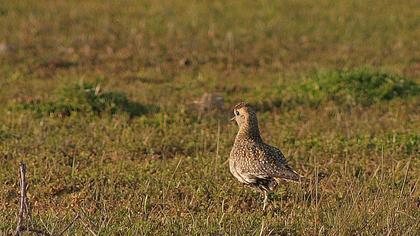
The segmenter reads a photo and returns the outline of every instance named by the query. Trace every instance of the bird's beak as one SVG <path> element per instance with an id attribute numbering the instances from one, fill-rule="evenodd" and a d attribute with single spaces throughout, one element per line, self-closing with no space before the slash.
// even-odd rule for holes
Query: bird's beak
<path id="1" fill-rule="evenodd" d="M 229 120 L 231 121 L 235 121 L 235 117 L 233 117 Z"/>

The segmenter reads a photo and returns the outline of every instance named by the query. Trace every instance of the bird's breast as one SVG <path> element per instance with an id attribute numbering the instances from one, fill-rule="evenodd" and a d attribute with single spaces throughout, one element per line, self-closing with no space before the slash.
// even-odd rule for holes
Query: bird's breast
<path id="1" fill-rule="evenodd" d="M 236 164 L 234 159 L 230 158 L 229 161 L 229 165 L 231 174 L 239 181 L 245 184 L 248 184 L 248 181 L 242 176 L 241 171 Z"/>

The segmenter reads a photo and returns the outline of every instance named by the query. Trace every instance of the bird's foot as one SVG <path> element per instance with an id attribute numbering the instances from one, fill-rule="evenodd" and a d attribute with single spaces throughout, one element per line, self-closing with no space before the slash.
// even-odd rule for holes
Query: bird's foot
<path id="1" fill-rule="evenodd" d="M 268 192 L 264 191 L 264 196 L 263 207 L 263 211 L 265 211 L 268 204 Z"/>

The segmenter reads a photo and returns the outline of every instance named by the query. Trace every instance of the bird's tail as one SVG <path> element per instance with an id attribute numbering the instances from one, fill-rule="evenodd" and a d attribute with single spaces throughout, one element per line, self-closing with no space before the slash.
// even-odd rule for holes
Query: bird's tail
<path id="1" fill-rule="evenodd" d="M 308 183 L 310 180 L 307 178 L 303 176 L 299 175 L 299 177 L 298 182 L 303 183 Z"/>
<path id="2" fill-rule="evenodd" d="M 281 176 L 277 176 L 281 179 L 288 181 L 298 182 L 303 183 L 308 183 L 309 181 L 309 179 L 299 174 L 295 171 L 291 169 L 290 169 L 287 171 L 282 173 Z"/>
<path id="3" fill-rule="evenodd" d="M 295 171 L 296 177 L 293 179 L 290 180 L 301 183 L 308 183 L 310 180 L 307 178 L 301 175 L 296 172 Z"/>

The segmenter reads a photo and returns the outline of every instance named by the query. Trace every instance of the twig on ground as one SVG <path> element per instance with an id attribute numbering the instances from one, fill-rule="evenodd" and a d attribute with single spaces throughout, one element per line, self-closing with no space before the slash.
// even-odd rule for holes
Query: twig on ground
<path id="1" fill-rule="evenodd" d="M 30 186 L 27 184 L 26 173 L 26 166 L 22 161 L 19 166 L 20 180 L 20 206 L 17 221 L 17 225 L 15 235 L 17 236 L 21 236 L 23 232 L 27 231 L 30 232 L 42 235 L 51 236 L 51 234 L 43 230 L 33 227 L 30 204 L 28 203 L 27 192 Z M 78 213 L 73 220 L 58 234 L 58 236 L 62 235 L 74 224 L 76 220 L 80 218 L 80 216 Z M 30 223 L 30 227 L 26 225 Z M 29 222 L 25 222 L 27 219 Z"/>
<path id="2" fill-rule="evenodd" d="M 97 235 L 89 226 L 81 217 L 80 220 L 80 221 L 84 226 L 92 235 L 97 236 Z"/>
<path id="3" fill-rule="evenodd" d="M 71 222 L 57 235 L 59 236 L 63 235 L 65 232 L 66 231 L 80 218 L 80 216 L 78 213 Z"/>
<path id="4" fill-rule="evenodd" d="M 27 192 L 29 188 L 29 185 L 27 184 L 26 175 L 26 166 L 22 161 L 19 166 L 21 194 L 20 192 L 20 206 L 18 215 L 16 231 L 15 236 L 19 236 L 25 231 L 33 232 L 38 234 L 45 235 L 50 235 L 49 233 L 39 229 L 25 226 L 25 218 L 28 218 L 32 226 L 32 219 L 30 207 L 27 196 Z"/>
<path id="5" fill-rule="evenodd" d="M 29 227 L 25 226 L 25 218 L 29 218 L 30 223 L 32 224 L 32 218 L 30 209 L 30 205 L 28 201 L 27 194 L 28 188 L 29 190 L 29 185 L 27 184 L 26 175 L 26 166 L 25 164 L 21 162 L 19 166 L 21 194 L 20 192 L 20 206 L 18 216 L 16 231 L 15 235 L 20 236 L 22 232 L 27 231 L 32 232 L 43 235 L 50 235 L 50 234 L 42 230 L 31 227 Z"/>
<path id="6" fill-rule="evenodd" d="M 24 217 L 26 209 L 26 203 L 25 205 L 26 199 L 26 193 L 27 189 L 26 184 L 26 166 L 24 163 L 20 163 L 19 169 L 20 177 L 21 194 L 20 195 L 20 206 L 18 216 L 16 231 L 16 235 L 20 235 L 21 232 L 24 227 L 23 228 L 24 221 Z"/>

